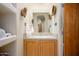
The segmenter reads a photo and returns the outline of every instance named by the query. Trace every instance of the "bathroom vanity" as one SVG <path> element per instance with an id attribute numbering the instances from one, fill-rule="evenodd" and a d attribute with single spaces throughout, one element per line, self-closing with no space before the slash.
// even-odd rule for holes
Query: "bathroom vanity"
<path id="1" fill-rule="evenodd" d="M 27 33 L 27 37 L 24 37 L 24 43 L 23 41 L 24 46 L 23 44 L 24 47 L 24 51 L 23 49 L 24 52 L 24 55 L 27 56 L 57 56 L 58 54 L 58 44 L 57 35 L 59 34 L 55 33 L 54 34 L 55 30 L 57 33 L 57 30 L 53 28 L 57 27 L 57 23 L 54 16 L 56 14 L 53 15 L 49 13 L 51 12 L 47 11 L 45 13 L 46 8 L 43 12 L 43 10 L 41 7 L 40 9 L 37 7 L 39 10 L 42 10 L 42 12 L 40 11 L 39 13 L 38 9 L 36 13 L 36 11 L 37 10 L 33 8 L 35 11 L 35 13 L 33 10 L 32 16 L 33 16 L 31 20 L 30 18 L 30 23 L 27 21 L 26 21 L 28 25 L 25 26 L 26 31 L 23 33 Z M 53 9 L 52 12 L 53 14 Z"/>
<path id="2" fill-rule="evenodd" d="M 27 38 L 24 39 L 24 55 L 27 56 L 57 56 L 58 54 L 58 42 L 56 37 L 54 36 L 48 36 L 42 35 L 44 36 L 31 36 Z"/>

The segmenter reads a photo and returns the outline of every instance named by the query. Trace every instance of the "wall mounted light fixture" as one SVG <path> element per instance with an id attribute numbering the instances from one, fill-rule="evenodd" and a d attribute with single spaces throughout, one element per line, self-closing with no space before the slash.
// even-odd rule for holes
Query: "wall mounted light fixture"
<path id="1" fill-rule="evenodd" d="M 21 16 L 26 17 L 27 12 L 27 8 L 23 8 L 21 11 Z"/>
<path id="2" fill-rule="evenodd" d="M 57 9 L 55 5 L 53 5 L 52 10 L 52 15 L 53 17 L 56 13 Z"/>
<path id="3" fill-rule="evenodd" d="M 51 10 L 52 10 L 50 15 L 49 13 L 49 16 L 50 20 L 53 18 L 51 17 L 56 15 L 57 8 L 54 4 L 52 8 Z"/>

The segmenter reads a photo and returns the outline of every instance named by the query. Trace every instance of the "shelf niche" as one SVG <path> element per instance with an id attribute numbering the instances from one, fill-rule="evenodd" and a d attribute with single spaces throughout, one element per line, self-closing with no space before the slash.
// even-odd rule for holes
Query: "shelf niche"
<path id="1" fill-rule="evenodd" d="M 2 52 L 4 53 L 5 52 L 5 53 L 8 53 L 8 55 L 10 55 L 10 56 L 15 56 L 16 55 L 16 33 L 18 33 L 16 32 L 17 29 L 16 29 L 17 27 L 16 26 L 18 25 L 16 24 L 17 21 L 16 21 L 16 12 L 13 11 L 13 9 L 10 9 L 14 7 L 11 7 L 11 4 L 8 3 L 8 4 L 0 4 L 0 28 L 4 29 L 7 33 L 11 33 L 12 35 L 11 36 L 13 36 L 13 38 L 11 37 L 11 38 L 7 37 L 8 39 L 7 39 L 4 37 L 6 39 L 2 40 L 4 38 L 0 39 L 1 42 L 3 42 L 3 46 L 2 45 L 0 46 L 0 53 L 2 53 Z M 3 11 L 2 9 L 4 9 Z M 15 35 L 15 38 L 14 35 Z M 3 8 L 1 9 L 1 8 Z M 8 41 L 8 40 L 10 40 Z M 14 9 L 15 10 L 15 9 Z M 2 12 L 2 13 L 1 13 Z M 4 42 L 5 41 L 5 42 Z"/>

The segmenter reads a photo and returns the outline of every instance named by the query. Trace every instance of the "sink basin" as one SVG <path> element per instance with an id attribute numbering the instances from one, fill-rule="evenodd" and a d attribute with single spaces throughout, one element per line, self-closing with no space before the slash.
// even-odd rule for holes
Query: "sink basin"
<path id="1" fill-rule="evenodd" d="M 43 39 L 57 39 L 57 35 L 53 34 L 52 35 L 50 34 L 32 34 L 34 35 L 29 35 L 28 38 L 34 39 L 32 38 Z"/>

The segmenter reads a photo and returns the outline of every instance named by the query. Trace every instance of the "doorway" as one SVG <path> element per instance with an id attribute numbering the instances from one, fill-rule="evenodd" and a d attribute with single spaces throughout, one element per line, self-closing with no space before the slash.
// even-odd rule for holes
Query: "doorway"
<path id="1" fill-rule="evenodd" d="M 64 56 L 78 56 L 79 54 L 79 4 L 64 4 Z"/>

